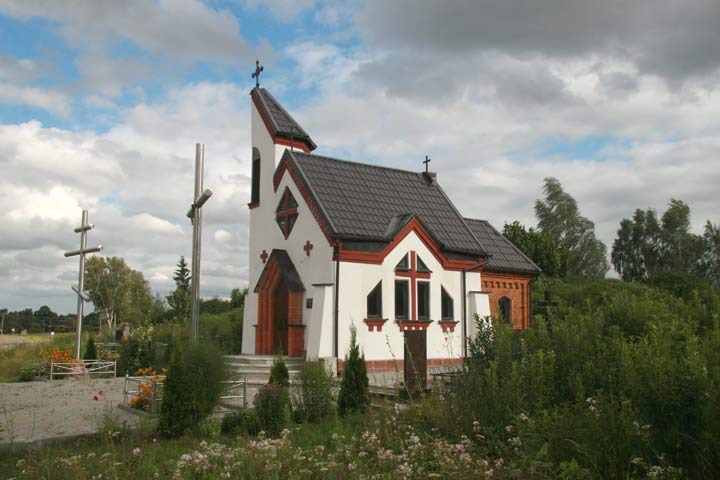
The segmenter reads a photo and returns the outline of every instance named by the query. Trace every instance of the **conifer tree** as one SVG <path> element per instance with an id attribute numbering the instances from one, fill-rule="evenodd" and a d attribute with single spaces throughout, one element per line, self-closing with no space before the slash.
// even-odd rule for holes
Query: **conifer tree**
<path id="1" fill-rule="evenodd" d="M 338 398 L 338 411 L 340 415 L 344 415 L 348 413 L 365 411 L 369 403 L 369 383 L 364 354 L 361 354 L 356 338 L 356 330 L 352 327 L 351 334 L 350 351 L 348 356 L 345 357 L 344 368 L 340 390 Z"/>
<path id="2" fill-rule="evenodd" d="M 170 318 L 177 323 L 189 323 L 191 303 L 191 296 L 190 285 L 191 277 L 187 262 L 183 255 L 178 262 L 176 271 L 173 277 L 176 283 L 176 288 L 171 295 L 166 298 L 170 307 Z"/>
<path id="3" fill-rule="evenodd" d="M 282 355 L 278 354 L 275 358 L 272 365 L 271 369 L 270 376 L 268 383 L 273 384 L 278 384 L 284 387 L 289 387 L 289 372 L 287 366 L 283 360 Z"/>

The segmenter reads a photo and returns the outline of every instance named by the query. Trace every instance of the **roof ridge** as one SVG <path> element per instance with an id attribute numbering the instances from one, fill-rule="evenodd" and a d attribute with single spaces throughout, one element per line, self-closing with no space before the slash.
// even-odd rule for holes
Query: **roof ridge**
<path id="1" fill-rule="evenodd" d="M 422 176 L 424 172 L 417 172 L 410 170 L 403 169 L 396 167 L 391 167 L 365 162 L 361 162 L 353 160 L 343 159 L 313 153 L 297 152 L 293 152 L 306 156 L 321 158 L 334 161 L 351 164 L 375 168 L 385 170 L 390 170 L 404 173 L 413 174 L 418 176 Z"/>

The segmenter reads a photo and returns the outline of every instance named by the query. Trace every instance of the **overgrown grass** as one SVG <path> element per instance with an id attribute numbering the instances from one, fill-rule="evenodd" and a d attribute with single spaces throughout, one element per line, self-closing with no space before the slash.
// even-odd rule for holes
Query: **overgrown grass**
<path id="1" fill-rule="evenodd" d="M 23 368 L 30 366 L 38 366 L 40 359 L 38 354 L 41 347 L 53 349 L 55 347 L 62 350 L 74 347 L 74 333 L 65 333 L 52 336 L 48 335 L 33 335 L 27 337 L 31 337 L 32 344 L 22 344 L 8 348 L 0 349 L 0 382 L 16 382 Z"/>

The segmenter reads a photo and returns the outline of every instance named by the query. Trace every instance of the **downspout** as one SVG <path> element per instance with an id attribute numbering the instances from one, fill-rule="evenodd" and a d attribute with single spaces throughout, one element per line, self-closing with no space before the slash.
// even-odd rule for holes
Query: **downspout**
<path id="1" fill-rule="evenodd" d="M 339 256 L 340 249 L 338 240 L 335 240 L 334 251 L 336 265 L 335 272 L 335 294 L 334 317 L 334 355 L 336 359 L 336 375 L 339 371 L 339 362 L 340 364 L 339 355 L 339 293 L 340 279 L 339 275 L 340 271 L 340 261 Z"/>
<path id="2" fill-rule="evenodd" d="M 483 266 L 490 260 L 489 256 L 481 262 L 471 266 L 463 270 L 461 279 L 462 297 L 463 300 L 462 305 L 462 342 L 463 358 L 467 358 L 467 299 L 466 276 L 467 273 Z"/>

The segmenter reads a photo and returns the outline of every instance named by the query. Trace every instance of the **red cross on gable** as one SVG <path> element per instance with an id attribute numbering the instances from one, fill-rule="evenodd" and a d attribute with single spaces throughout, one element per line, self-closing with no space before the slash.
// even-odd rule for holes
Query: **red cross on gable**
<path id="1" fill-rule="evenodd" d="M 313 246 L 310 242 L 309 240 L 308 240 L 303 248 L 305 251 L 307 256 L 310 256 L 310 253 L 313 248 Z"/>
<path id="2" fill-rule="evenodd" d="M 402 277 L 410 278 L 411 294 L 412 316 L 411 320 L 417 320 L 417 279 L 430 279 L 431 277 L 430 273 L 417 271 L 417 257 L 415 251 L 410 251 L 410 269 L 407 271 L 396 271 L 395 275 Z"/>
<path id="3" fill-rule="evenodd" d="M 262 258 L 263 263 L 266 263 L 268 256 L 269 256 L 265 249 L 263 250 L 260 256 L 261 260 Z"/>

